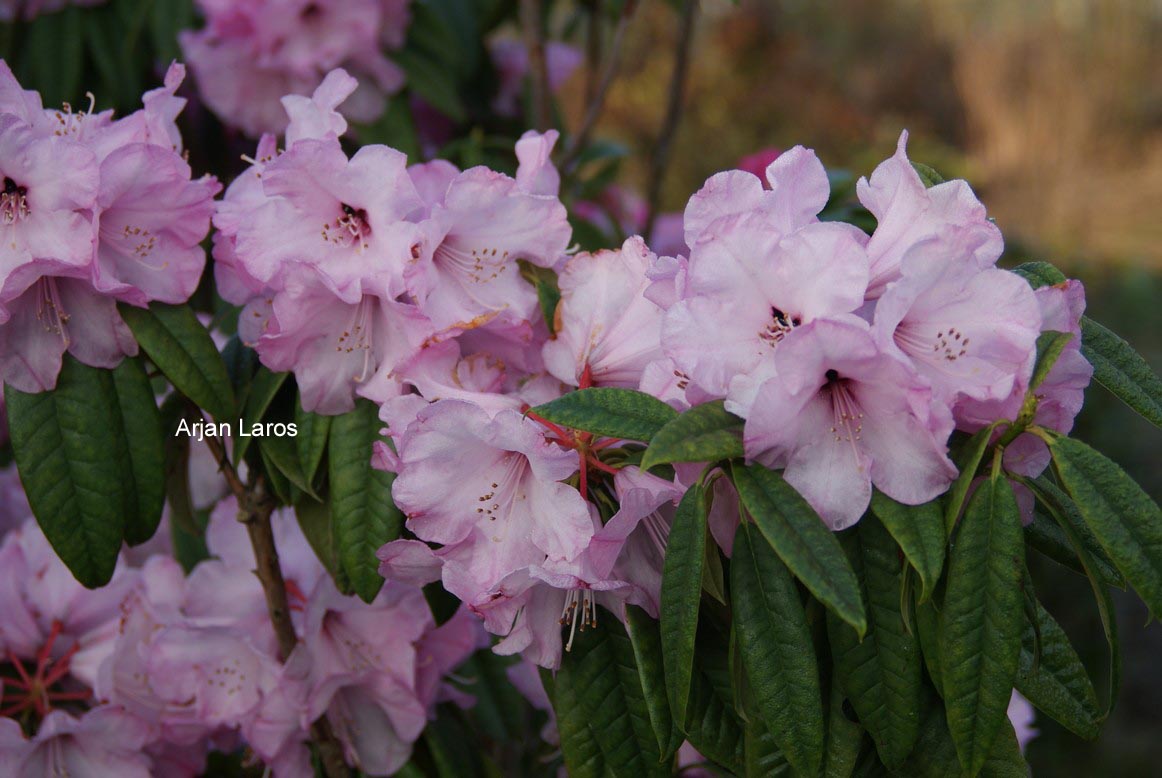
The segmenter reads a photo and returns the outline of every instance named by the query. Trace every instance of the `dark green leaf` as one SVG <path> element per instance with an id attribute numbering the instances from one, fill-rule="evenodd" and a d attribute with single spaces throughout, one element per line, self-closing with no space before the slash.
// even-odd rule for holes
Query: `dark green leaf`
<path id="1" fill-rule="evenodd" d="M 873 494 L 871 505 L 872 510 L 902 549 L 908 561 L 919 575 L 922 585 L 919 602 L 926 602 L 932 593 L 943 569 L 947 542 L 943 511 L 938 500 L 915 506 L 907 506 L 897 502 L 876 490 Z"/>
<path id="2" fill-rule="evenodd" d="M 771 735 L 787 759 L 802 774 L 817 775 L 822 767 L 825 733 L 823 706 L 818 667 L 807 620 L 794 579 L 767 542 L 745 521 L 736 533 L 731 564 L 731 593 L 738 643 L 754 700 Z"/>
<path id="3" fill-rule="evenodd" d="M 674 718 L 680 727 L 685 721 L 690 687 L 701 598 L 707 529 L 707 516 L 702 487 L 696 484 L 686 492 L 676 512 L 668 538 L 661 585 L 660 622 L 666 683 Z"/>
<path id="4" fill-rule="evenodd" d="M 1038 604 L 1036 608 L 1037 628 L 1027 622 L 1022 644 L 1019 668 L 1015 683 L 1017 690 L 1042 712 L 1050 716 L 1080 737 L 1092 739 L 1098 736 L 1102 715 L 1094 688 L 1081 661 L 1065 633 L 1048 612 Z M 1034 642 L 1038 632 L 1040 637 L 1040 654 L 1035 663 Z"/>
<path id="5" fill-rule="evenodd" d="M 397 52 L 392 56 L 405 72 L 409 89 L 438 111 L 457 123 L 463 121 L 467 116 L 463 101 L 460 95 L 454 74 L 436 58 L 415 48 L 409 48 Z"/>
<path id="6" fill-rule="evenodd" d="M 554 683 L 554 693 L 560 695 L 564 691 L 571 696 L 585 717 L 590 736 L 596 740 L 607 770 L 614 775 L 667 776 L 671 774 L 670 768 L 662 764 L 655 735 L 630 640 L 616 617 L 602 609 L 596 619 L 598 625 L 576 634 L 571 650 L 565 652 Z M 565 749 L 566 760 L 568 765 L 570 750 Z M 565 700 L 558 696 L 558 706 Z"/>
<path id="7" fill-rule="evenodd" d="M 773 737 L 760 719 L 752 719 L 745 724 L 744 734 L 745 778 L 774 778 L 778 776 L 793 776 L 792 768 Z"/>
<path id="8" fill-rule="evenodd" d="M 565 766 L 569 776 L 580 778 L 605 778 L 607 771 L 604 755 L 590 724 L 589 712 L 581 703 L 581 689 L 577 687 L 571 670 L 565 670 L 563 677 L 561 672 L 554 678 L 546 671 L 542 672 L 542 680 L 553 703 Z"/>
<path id="9" fill-rule="evenodd" d="M 1084 565 L 1074 551 L 1070 536 L 1054 521 L 1039 510 L 1034 513 L 1033 520 L 1023 528 L 1027 545 L 1053 560 L 1083 575 L 1087 575 Z M 1099 545 L 1072 502 L 1066 495 L 1060 494 L 1064 509 L 1059 513 L 1073 525 L 1073 529 L 1092 557 L 1096 572 L 1104 583 L 1125 588 L 1125 580 L 1119 571 L 1115 568 Z"/>
<path id="10" fill-rule="evenodd" d="M 925 164 L 913 161 L 911 163 L 912 167 L 926 188 L 930 188 L 934 186 L 946 182 L 942 175 L 930 166 Z"/>
<path id="11" fill-rule="evenodd" d="M 5 386 L 10 435 L 21 480 L 34 515 L 55 551 L 80 583 L 92 589 L 110 581 L 123 540 L 126 508 L 132 496 L 133 475 L 125 455 L 127 447 L 116 388 L 111 371 L 87 367 L 66 354 L 55 390 L 30 395 Z"/>
<path id="12" fill-rule="evenodd" d="M 391 490 L 394 474 L 372 469 L 371 462 L 373 444 L 379 437 L 380 424 L 375 404 L 359 399 L 354 410 L 331 419 L 329 448 L 329 476 L 332 518 L 338 557 L 342 568 L 356 593 L 367 602 L 373 600 L 383 583 L 375 553 L 382 545 L 398 537 L 402 529 L 404 517 L 392 501 Z"/>
<path id="13" fill-rule="evenodd" d="M 704 654 L 697 657 L 691 683 L 685 731 L 687 738 L 698 752 L 734 773 L 744 773 L 744 739 L 743 724 L 738 717 L 728 694 L 724 694 L 712 678 L 730 673 L 725 666 L 716 668 L 712 666 L 712 659 Z"/>
<path id="14" fill-rule="evenodd" d="M 169 506 L 171 523 L 180 526 L 187 535 L 195 537 L 200 536 L 200 530 L 194 520 L 195 509 L 189 481 L 189 469 L 192 441 L 190 436 L 176 432 L 183 419 L 188 426 L 201 419 L 195 407 L 179 394 L 174 393 L 163 402 L 160 413 L 164 439 L 165 487 L 166 499 Z"/>
<path id="15" fill-rule="evenodd" d="M 644 393 L 633 390 L 614 388 L 589 388 L 571 392 L 557 399 L 533 409 L 536 414 L 548 420 L 574 429 L 586 431 L 609 437 L 643 441 L 648 441 L 666 424 L 678 416 L 677 412 L 664 402 Z"/>
<path id="16" fill-rule="evenodd" d="M 161 518 L 165 497 L 164 442 L 158 407 L 141 358 L 128 358 L 112 371 L 125 447 L 122 452 L 127 455 L 124 486 L 127 499 L 124 534 L 125 541 L 131 545 L 138 545 L 150 539 L 156 531 Z"/>
<path id="17" fill-rule="evenodd" d="M 845 695 L 837 679 L 833 675 L 829 700 L 827 744 L 824 763 L 824 778 L 849 778 L 853 772 L 863 738 L 864 728 L 858 723 L 848 718 L 844 711 Z"/>
<path id="18" fill-rule="evenodd" d="M 732 468 L 732 476 L 742 502 L 761 532 L 782 560 L 815 596 L 862 635 L 866 632 L 867 622 L 857 580 L 838 541 L 810 506 L 779 474 L 757 465 L 749 466 L 734 464 Z"/>
<path id="19" fill-rule="evenodd" d="M 463 688 L 476 700 L 470 712 L 472 718 L 487 736 L 500 741 L 516 741 L 528 736 L 529 721 L 528 716 L 529 704 L 508 678 L 507 670 L 513 666 L 515 657 L 502 657 L 484 649 L 475 653 L 456 669 L 457 677 L 464 679 Z"/>
<path id="20" fill-rule="evenodd" d="M 1086 316 L 1081 321 L 1083 355 L 1094 366 L 1094 379 L 1138 413 L 1156 426 L 1162 427 L 1162 380 L 1152 370 L 1146 361 L 1121 337 Z"/>
<path id="21" fill-rule="evenodd" d="M 259 444 L 263 449 L 263 453 L 285 478 L 298 489 L 316 499 L 320 498 L 315 492 L 310 480 L 305 477 L 299 457 L 295 437 L 289 436 L 272 435 L 259 438 Z"/>
<path id="22" fill-rule="evenodd" d="M 262 421 L 264 416 L 289 374 L 285 372 L 275 373 L 263 366 L 259 368 L 250 381 L 241 421 L 243 426 L 234 440 L 233 457 L 236 462 L 242 461 L 254 437 L 250 435 L 242 435 L 241 432 L 251 430 L 251 425 Z"/>
<path id="23" fill-rule="evenodd" d="M 955 537 L 949 561 L 948 580 L 941 618 L 939 639 L 944 691 L 949 725 L 962 766 L 974 775 L 985 762 L 1005 718 L 1019 659 L 1023 626 L 1023 546 L 1019 510 L 1010 483 L 999 473 L 981 483 L 968 505 Z"/>
<path id="24" fill-rule="evenodd" d="M 1054 466 L 1063 485 L 1070 495 L 1101 547 L 1143 599 L 1153 614 L 1162 614 L 1162 509 L 1116 464 L 1084 443 L 1068 437 L 1055 437 L 1050 444 Z"/>
<path id="25" fill-rule="evenodd" d="M 521 275 L 535 287 L 542 313 L 550 333 L 556 333 L 555 313 L 561 296 L 556 273 L 552 269 L 539 267 L 524 260 L 519 260 Z"/>
<path id="26" fill-rule="evenodd" d="M 303 534 L 321 563 L 331 576 L 339 590 L 347 594 L 351 594 L 351 587 L 340 564 L 335 544 L 330 508 L 328 503 L 306 498 L 299 501 L 295 506 L 296 517 Z"/>
<path id="27" fill-rule="evenodd" d="M 296 402 L 295 413 L 296 434 L 295 441 L 303 476 L 309 483 L 313 483 L 326 451 L 332 417 L 307 412 L 302 409 L 301 400 Z"/>
<path id="28" fill-rule="evenodd" d="M 937 698 L 929 697 L 920 712 L 921 722 L 919 737 L 911 755 L 899 774 L 911 778 L 959 778 L 963 773 L 957 758 L 956 748 L 949 732 L 943 707 Z"/>
<path id="29" fill-rule="evenodd" d="M 712 462 L 741 457 L 743 453 L 742 438 L 743 420 L 725 411 L 722 401 L 715 401 L 693 407 L 668 423 L 657 432 L 649 442 L 649 446 L 643 457 L 641 466 L 644 471 L 658 464 L 680 462 Z"/>
<path id="30" fill-rule="evenodd" d="M 223 362 L 208 332 L 188 306 L 177 306 L 154 303 L 147 310 L 124 304 L 118 306 L 121 314 L 146 354 L 176 388 L 219 421 L 233 422 L 235 403 L 230 381 Z"/>
<path id="31" fill-rule="evenodd" d="M 1050 263 L 1041 261 L 1025 262 L 1012 270 L 1026 279 L 1033 288 L 1037 288 L 1064 283 L 1068 279 L 1063 273 Z"/>
<path id="32" fill-rule="evenodd" d="M 859 579 L 868 610 L 868 632 L 862 642 L 851 628 L 832 614 L 828 614 L 828 631 L 837 677 L 865 728 L 873 739 L 882 761 L 890 768 L 899 767 L 908 756 L 917 737 L 919 725 L 918 712 L 923 701 L 920 648 L 915 637 L 906 631 L 901 612 L 901 566 L 896 543 L 874 516 L 864 516 L 854 531 L 844 535 L 844 546 Z"/>
<path id="33" fill-rule="evenodd" d="M 658 745 L 662 761 L 669 761 L 676 753 L 683 739 L 680 730 L 672 718 L 665 683 L 661 634 L 658 622 L 648 616 L 645 611 L 634 605 L 626 605 L 627 632 L 631 641 L 646 705 Z"/>
<path id="34" fill-rule="evenodd" d="M 916 636 L 919 644 L 926 669 L 938 693 L 943 697 L 943 674 L 940 656 L 939 634 L 940 630 L 939 622 L 940 616 L 933 599 L 916 606 L 914 614 L 915 618 Z"/>
<path id="35" fill-rule="evenodd" d="M 947 492 L 945 512 L 945 524 L 946 534 L 950 536 L 963 507 L 971 484 L 983 458 L 996 425 L 995 423 L 974 434 L 964 445 L 956 459 L 956 463 L 960 471 L 958 476 Z"/>

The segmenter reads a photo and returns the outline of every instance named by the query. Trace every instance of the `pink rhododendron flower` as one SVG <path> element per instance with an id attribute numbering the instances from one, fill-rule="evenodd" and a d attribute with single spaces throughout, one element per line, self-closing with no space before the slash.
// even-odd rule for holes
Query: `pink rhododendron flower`
<path id="1" fill-rule="evenodd" d="M 928 384 L 906 363 L 878 349 L 866 324 L 852 316 L 841 319 L 822 319 L 802 326 L 786 338 L 774 355 L 776 377 L 763 383 L 747 416 L 744 440 L 747 457 L 773 468 L 785 468 L 785 476 L 833 530 L 843 529 L 858 521 L 869 503 L 873 484 L 890 497 L 906 504 L 920 504 L 942 494 L 957 473 L 946 453 L 946 441 L 952 429 L 951 416 L 933 400 Z"/>
<path id="2" fill-rule="evenodd" d="M 876 305 L 874 331 L 881 348 L 910 360 L 919 372 L 931 382 L 935 395 L 950 407 L 960 395 L 978 400 L 1005 399 L 1031 366 L 1042 319 L 1032 290 L 1023 278 L 1005 270 L 978 268 L 970 251 L 943 247 L 932 249 L 919 242 L 904 259 L 901 278 L 889 284 Z"/>
<path id="3" fill-rule="evenodd" d="M 402 70 L 382 54 L 382 47 L 397 49 L 403 44 L 403 30 L 409 19 L 406 0 L 292 0 L 285 2 L 262 0 L 242 3 L 202 0 L 198 3 L 207 20 L 204 30 L 183 32 L 178 38 L 195 75 L 200 93 L 207 105 L 226 122 L 255 137 L 265 132 L 281 132 L 288 123 L 279 99 L 288 94 L 304 95 L 314 90 L 329 71 L 341 66 L 359 75 L 362 87 L 343 109 L 348 116 L 361 121 L 371 121 L 383 113 L 386 96 L 399 90 L 403 82 Z"/>
<path id="4" fill-rule="evenodd" d="M 971 256 L 980 267 L 990 267 L 995 264 L 1003 249 L 1003 241 L 999 229 L 987 219 L 985 209 L 964 180 L 953 180 L 926 188 L 907 157 L 906 146 L 908 135 L 906 131 L 901 134 L 895 155 L 878 166 L 869 178 L 861 178 L 857 183 L 857 194 L 861 203 L 877 218 L 878 224 L 867 246 L 870 265 L 869 299 L 879 298 L 888 283 L 898 278 L 904 256 L 917 244 L 934 239 L 951 239 L 963 245 L 971 245 Z"/>
<path id="5" fill-rule="evenodd" d="M 1018 744 L 1022 754 L 1024 754 L 1028 743 L 1038 735 L 1039 731 L 1034 727 L 1035 721 L 1035 710 L 1028 700 L 1014 689 L 1007 710 L 1007 716 L 1015 731 Z"/>
<path id="6" fill-rule="evenodd" d="M 101 706 L 87 712 L 79 718 L 62 711 L 53 711 L 42 721 L 36 735 L 30 740 L 25 739 L 18 723 L 14 719 L 0 718 L 0 773 L 7 778 L 42 778 L 46 776 L 81 776 L 96 778 L 149 778 L 152 774 L 150 759 L 140 752 L 148 738 L 148 725 L 118 706 Z"/>
<path id="7" fill-rule="evenodd" d="M 557 333 L 543 348 L 546 367 L 555 377 L 568 384 L 638 388 L 645 365 L 663 357 L 660 344 L 663 310 L 642 295 L 650 281 L 645 273 L 655 257 L 639 236 L 626 240 L 620 250 L 578 254 L 569 259 L 559 277 L 561 300 L 557 309 Z"/>

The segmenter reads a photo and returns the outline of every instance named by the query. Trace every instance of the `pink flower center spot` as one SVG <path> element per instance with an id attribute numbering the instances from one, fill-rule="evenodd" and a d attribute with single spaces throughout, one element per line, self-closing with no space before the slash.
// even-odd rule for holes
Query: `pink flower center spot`
<path id="1" fill-rule="evenodd" d="M 341 203 L 342 215 L 337 217 L 333 222 L 324 223 L 321 234 L 324 240 L 335 245 L 345 248 L 355 247 L 360 252 L 368 247 L 368 239 L 372 233 L 366 210 L 354 207 L 345 203 Z"/>
<path id="2" fill-rule="evenodd" d="M 5 177 L 3 181 L 3 190 L 0 194 L 0 218 L 4 225 L 11 225 L 27 217 L 30 212 L 27 200 L 27 191 L 26 187 L 19 185 L 11 178 Z"/>
<path id="3" fill-rule="evenodd" d="M 771 310 L 771 320 L 759 334 L 760 339 L 767 343 L 772 348 L 778 344 L 790 331 L 801 324 L 801 319 L 797 316 L 791 316 L 772 305 Z"/>

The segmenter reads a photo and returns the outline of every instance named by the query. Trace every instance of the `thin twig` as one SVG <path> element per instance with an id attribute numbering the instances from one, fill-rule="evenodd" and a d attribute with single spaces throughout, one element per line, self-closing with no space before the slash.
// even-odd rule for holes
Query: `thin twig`
<path id="1" fill-rule="evenodd" d="M 520 15 L 528 56 L 534 124 L 537 130 L 544 131 L 549 129 L 551 121 L 549 80 L 545 41 L 545 31 L 542 16 L 541 0 L 521 0 Z"/>
<path id="2" fill-rule="evenodd" d="M 263 588 L 268 611 L 278 642 L 280 660 L 285 662 L 295 648 L 298 642 L 291 616 L 286 587 L 273 535 L 271 516 L 276 506 L 275 500 L 264 491 L 262 477 L 253 480 L 250 485 L 243 484 L 234 467 L 227 457 L 223 443 L 212 434 L 204 439 L 239 506 L 239 521 L 245 525 L 256 560 L 255 572 Z M 327 778 L 345 778 L 349 773 L 342 749 L 324 713 L 311 727 L 311 733 Z"/>
<path id="3" fill-rule="evenodd" d="M 657 217 L 664 176 L 673 139 L 681 119 L 698 3 L 697 0 L 684 0 L 679 38 L 670 86 L 667 108 L 651 158 L 647 203 L 647 217 L 642 231 L 648 241 Z"/>
<path id="4" fill-rule="evenodd" d="M 567 173 L 571 171 L 588 145 L 590 137 L 603 110 L 608 92 L 616 74 L 625 33 L 637 5 L 636 0 L 627 0 L 620 16 L 608 54 L 602 78 L 592 98 L 588 100 L 587 109 L 580 126 L 572 138 L 558 166 L 561 171 Z"/>
<path id="5" fill-rule="evenodd" d="M 584 96 L 585 104 L 590 105 L 595 101 L 599 86 L 599 72 L 603 40 L 602 21 L 603 7 L 602 0 L 587 0 L 587 13 L 588 17 L 586 46 L 585 87 Z"/>

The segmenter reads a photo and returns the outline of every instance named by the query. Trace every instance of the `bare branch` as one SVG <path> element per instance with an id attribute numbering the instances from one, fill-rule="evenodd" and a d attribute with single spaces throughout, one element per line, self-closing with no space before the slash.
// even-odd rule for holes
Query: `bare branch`
<path id="1" fill-rule="evenodd" d="M 648 206 L 647 217 L 642 234 L 648 239 L 657 217 L 664 177 L 674 136 L 681 119 L 698 5 L 697 0 L 684 0 L 679 39 L 670 86 L 667 108 L 651 158 L 647 200 Z"/>
<path id="2" fill-rule="evenodd" d="M 541 0 L 521 0 L 520 15 L 528 56 L 534 124 L 537 130 L 544 131 L 550 128 L 551 120 L 549 79 L 545 43 L 545 33 L 542 15 Z"/>

